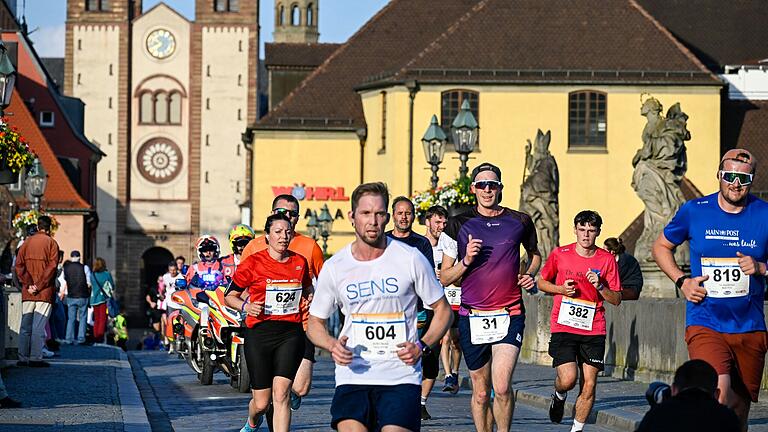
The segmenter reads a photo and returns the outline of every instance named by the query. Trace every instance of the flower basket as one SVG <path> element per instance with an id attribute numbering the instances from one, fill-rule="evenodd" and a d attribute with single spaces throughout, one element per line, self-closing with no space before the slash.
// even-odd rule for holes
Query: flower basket
<path id="1" fill-rule="evenodd" d="M 34 210 L 28 210 L 17 213 L 14 217 L 12 223 L 16 236 L 19 238 L 27 237 L 31 227 L 37 227 L 37 221 L 39 216 L 46 216 L 50 217 L 52 222 L 51 229 L 51 236 L 54 236 L 59 227 L 59 224 L 55 217 L 47 212 Z"/>
<path id="2" fill-rule="evenodd" d="M 17 127 L 8 125 L 6 117 L 0 120 L 0 184 L 12 184 L 18 181 L 19 174 L 22 170 L 31 166 L 36 156 L 30 149 L 27 140 L 21 136 Z"/>
<path id="3" fill-rule="evenodd" d="M 456 215 L 468 207 L 473 207 L 476 203 L 475 195 L 471 193 L 470 188 L 471 183 L 469 178 L 458 178 L 452 182 L 443 184 L 437 188 L 415 193 L 412 197 L 419 223 L 424 224 L 427 209 L 435 205 L 439 205 L 445 208 L 451 217 Z"/>

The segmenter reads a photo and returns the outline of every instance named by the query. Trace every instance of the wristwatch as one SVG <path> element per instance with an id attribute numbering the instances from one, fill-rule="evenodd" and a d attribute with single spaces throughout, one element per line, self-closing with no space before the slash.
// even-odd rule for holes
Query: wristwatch
<path id="1" fill-rule="evenodd" d="M 421 340 L 418 340 L 416 343 L 419 347 L 421 351 L 422 355 L 422 357 L 431 355 L 433 351 L 432 352 L 432 348 Z"/>
<path id="2" fill-rule="evenodd" d="M 679 289 L 681 289 L 683 285 L 685 279 L 689 278 L 692 276 L 685 274 L 684 274 L 675 281 L 675 286 Z"/>

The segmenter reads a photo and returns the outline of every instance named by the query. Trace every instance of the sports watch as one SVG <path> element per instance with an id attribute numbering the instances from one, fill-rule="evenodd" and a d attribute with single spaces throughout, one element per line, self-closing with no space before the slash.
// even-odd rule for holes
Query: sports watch
<path id="1" fill-rule="evenodd" d="M 690 275 L 686 274 L 685 274 L 681 276 L 675 281 L 675 285 L 678 289 L 682 289 L 683 284 L 685 280 L 686 279 L 691 277 Z"/>
<path id="2" fill-rule="evenodd" d="M 423 340 L 418 340 L 416 343 L 419 347 L 421 351 L 422 355 L 422 357 L 431 355 L 433 351 L 431 347 L 427 344 L 422 341 Z"/>

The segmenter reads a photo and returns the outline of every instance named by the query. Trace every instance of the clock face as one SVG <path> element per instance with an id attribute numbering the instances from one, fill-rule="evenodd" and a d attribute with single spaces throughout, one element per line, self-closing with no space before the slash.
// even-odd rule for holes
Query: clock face
<path id="1" fill-rule="evenodd" d="M 148 52 L 155 58 L 162 59 L 169 57 L 175 51 L 176 45 L 175 37 L 173 35 L 170 31 L 163 29 L 157 29 L 150 33 L 146 40 L 146 47 Z"/>
<path id="2" fill-rule="evenodd" d="M 154 183 L 160 184 L 169 182 L 178 176 L 181 170 L 182 162 L 182 155 L 178 146 L 174 143 L 165 139 L 153 139 L 142 145 L 138 152 L 137 163 L 138 168 L 144 178 Z"/>

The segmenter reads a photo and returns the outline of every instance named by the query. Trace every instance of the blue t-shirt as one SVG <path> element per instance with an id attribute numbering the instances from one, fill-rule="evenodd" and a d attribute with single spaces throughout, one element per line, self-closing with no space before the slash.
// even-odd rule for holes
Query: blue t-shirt
<path id="1" fill-rule="evenodd" d="M 736 258 L 737 251 L 764 263 L 768 258 L 768 204 L 752 195 L 748 195 L 746 207 L 738 214 L 731 214 L 722 210 L 718 203 L 718 193 L 685 202 L 664 230 L 665 237 L 671 242 L 678 245 L 688 240 L 690 249 L 691 273 L 693 277 L 702 275 L 702 258 Z M 749 292 L 747 296 L 727 298 L 716 298 L 708 296 L 698 304 L 687 301 L 686 326 L 699 325 L 724 333 L 742 333 L 766 330 L 763 306 L 766 281 L 763 276 L 751 276 L 749 282 Z"/>

